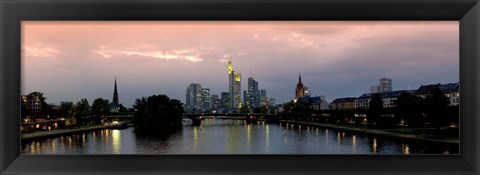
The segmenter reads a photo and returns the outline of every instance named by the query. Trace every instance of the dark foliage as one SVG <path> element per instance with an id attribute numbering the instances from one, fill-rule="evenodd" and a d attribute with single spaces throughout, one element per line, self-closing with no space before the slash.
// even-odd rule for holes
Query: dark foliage
<path id="1" fill-rule="evenodd" d="M 136 111 L 134 117 L 135 131 L 138 133 L 150 135 L 163 135 L 171 133 L 177 130 L 182 129 L 182 115 L 184 111 L 182 104 L 179 100 L 171 99 L 165 95 L 154 95 L 147 97 L 142 97 L 141 99 L 137 99 L 133 107 L 134 107 Z"/>

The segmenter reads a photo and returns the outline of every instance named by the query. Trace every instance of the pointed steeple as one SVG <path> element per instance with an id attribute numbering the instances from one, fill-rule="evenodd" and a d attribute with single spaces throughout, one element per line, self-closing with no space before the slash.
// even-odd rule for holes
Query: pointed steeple
<path id="1" fill-rule="evenodd" d="M 299 71 L 299 83 L 302 83 L 301 78 L 301 73 Z"/>
<path id="2" fill-rule="evenodd" d="M 116 76 L 115 75 L 115 79 L 114 90 L 113 97 L 112 101 L 115 106 L 119 105 L 118 93 L 117 88 Z"/>

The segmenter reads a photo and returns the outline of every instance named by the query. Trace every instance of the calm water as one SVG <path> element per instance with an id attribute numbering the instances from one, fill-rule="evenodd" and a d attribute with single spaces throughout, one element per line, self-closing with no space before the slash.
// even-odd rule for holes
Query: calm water
<path id="1" fill-rule="evenodd" d="M 252 124 L 245 124 L 244 121 L 232 120 L 208 119 L 202 121 L 202 125 L 197 127 L 191 126 L 184 126 L 183 130 L 169 136 L 160 138 L 140 136 L 134 133 L 133 128 L 129 128 L 121 130 L 104 130 L 75 135 L 22 143 L 22 154 L 442 154 L 447 151 L 451 154 L 458 154 L 458 148 L 440 144 L 430 145 L 420 142 L 406 142 L 383 138 L 378 138 L 366 135 L 356 134 L 328 129 L 288 124 L 267 124 L 263 122 L 259 122 Z"/>

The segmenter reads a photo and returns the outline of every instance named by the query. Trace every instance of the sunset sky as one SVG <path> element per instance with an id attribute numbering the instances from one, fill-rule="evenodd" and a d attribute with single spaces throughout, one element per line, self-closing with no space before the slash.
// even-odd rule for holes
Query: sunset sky
<path id="1" fill-rule="evenodd" d="M 292 100 L 300 71 L 304 85 L 308 87 L 312 95 L 324 95 L 329 102 L 336 98 L 345 97 L 357 97 L 364 93 L 368 93 L 371 85 L 378 85 L 378 79 L 385 77 L 393 79 L 393 90 L 415 89 L 424 84 L 459 82 L 459 26 L 457 21 L 442 21 L 432 22 L 418 21 L 384 22 L 379 21 L 361 22 L 344 21 L 340 22 L 327 21 L 305 22 L 251 22 L 247 21 L 229 22 L 58 22 L 27 21 L 22 23 L 22 95 L 35 91 L 44 92 L 48 103 L 58 104 L 62 101 L 76 101 L 81 98 L 87 98 L 91 104 L 96 97 L 112 100 L 115 75 L 117 79 L 120 103 L 128 107 L 132 106 L 136 98 L 158 94 L 164 94 L 185 102 L 186 87 L 191 83 L 199 83 L 204 87 L 210 88 L 213 95 L 228 91 L 227 61 L 232 54 L 234 71 L 242 73 L 242 92 L 247 89 L 247 80 L 250 76 L 258 80 L 260 89 L 267 89 L 267 96 L 276 98 L 278 104 Z"/>

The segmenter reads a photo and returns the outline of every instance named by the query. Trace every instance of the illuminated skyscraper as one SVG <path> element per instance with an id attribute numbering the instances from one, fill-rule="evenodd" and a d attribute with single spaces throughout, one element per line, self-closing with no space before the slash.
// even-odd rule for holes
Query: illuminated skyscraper
<path id="1" fill-rule="evenodd" d="M 187 112 L 198 112 L 200 109 L 201 111 L 201 95 L 202 97 L 201 90 L 201 85 L 197 83 L 192 83 L 187 87 L 186 92 L 186 98 L 185 107 Z"/>
<path id="2" fill-rule="evenodd" d="M 202 109 L 202 111 L 206 111 L 211 109 L 211 104 L 210 89 L 208 88 L 203 88 L 199 91 L 201 91 L 201 105 L 200 105 Z"/>
<path id="3" fill-rule="evenodd" d="M 251 77 L 249 77 L 248 80 L 248 90 L 246 93 L 248 94 L 244 97 L 247 97 L 246 101 L 244 98 L 245 103 L 249 104 L 252 107 L 260 107 L 260 92 L 258 89 L 258 82 L 256 81 Z"/>
<path id="4" fill-rule="evenodd" d="M 268 102 L 267 93 L 266 89 L 261 89 L 260 92 L 260 106 L 268 106 L 269 100 Z"/>
<path id="5" fill-rule="evenodd" d="M 295 103 L 298 99 L 298 98 L 306 96 L 305 95 L 305 90 L 303 84 L 301 80 L 301 75 L 299 72 L 299 80 L 296 86 L 295 95 L 294 101 Z"/>
<path id="6" fill-rule="evenodd" d="M 231 99 L 230 106 L 232 108 L 240 108 L 241 106 L 241 74 L 234 71 L 232 66 L 232 62 L 231 59 L 228 63 L 229 83 L 229 87 L 230 101 Z"/>

